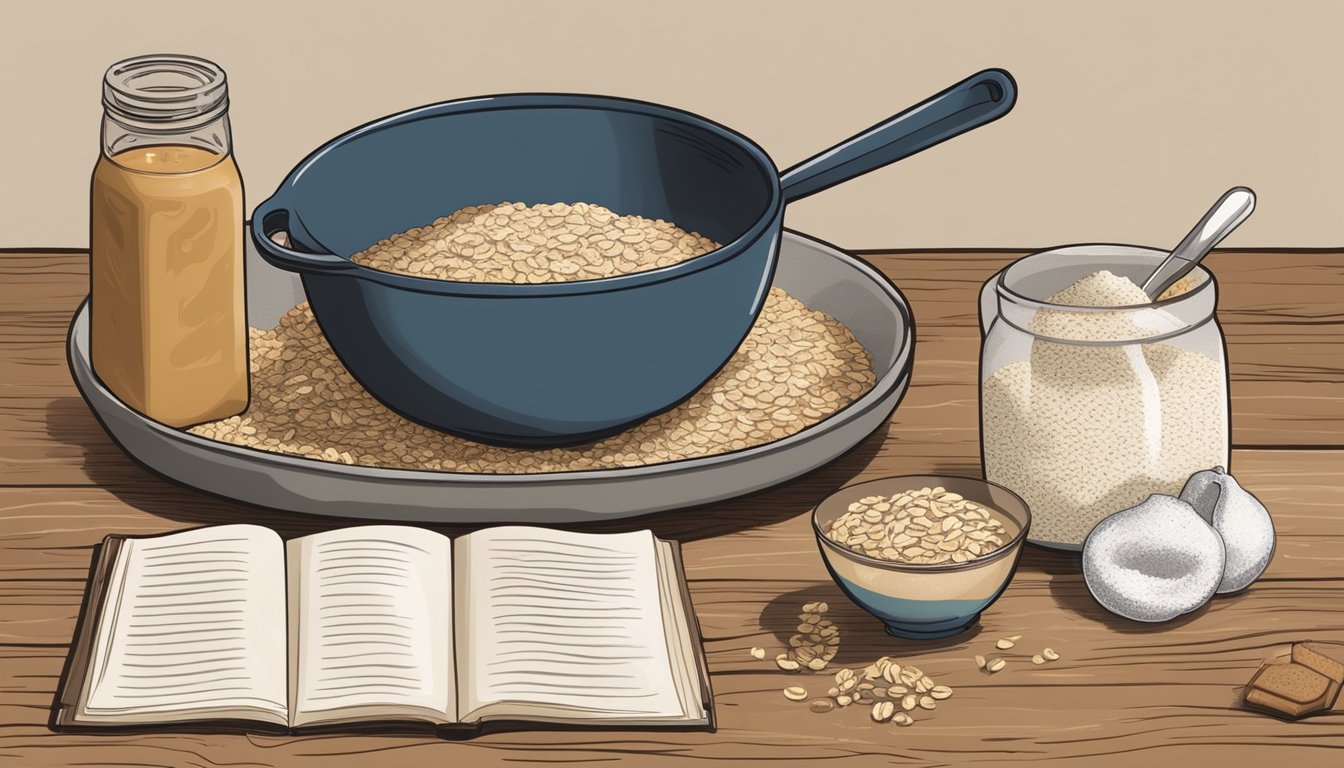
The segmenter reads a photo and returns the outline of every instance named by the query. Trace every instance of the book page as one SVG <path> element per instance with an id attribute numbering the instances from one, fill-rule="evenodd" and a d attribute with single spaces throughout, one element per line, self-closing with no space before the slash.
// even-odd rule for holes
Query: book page
<path id="1" fill-rule="evenodd" d="M 298 586 L 292 596 L 291 625 L 295 685 L 293 726 L 354 720 L 411 719 L 438 723 L 456 721 L 455 679 L 452 640 L 451 542 L 441 534 L 406 526 L 360 526 L 313 535 L 289 542 L 291 581 Z"/>
<path id="2" fill-rule="evenodd" d="M 658 551 L 657 571 L 665 600 L 660 601 L 664 623 L 669 630 L 666 638 L 671 662 L 671 669 L 680 701 L 689 719 L 708 722 L 709 712 L 706 707 L 707 691 L 702 689 L 696 646 L 700 641 L 698 630 L 691 630 L 692 618 L 685 615 L 688 607 L 683 598 L 684 575 L 680 568 L 680 559 L 674 552 L 674 544 L 655 538 L 655 545 Z"/>
<path id="3" fill-rule="evenodd" d="M 463 720 L 487 718 L 642 720 L 686 718 L 671 669 L 652 534 L 648 531 L 599 535 L 510 526 L 477 531 L 458 540 L 458 614 Z"/>
<path id="4" fill-rule="evenodd" d="M 249 718 L 284 724 L 287 719 L 283 543 L 272 530 L 252 525 L 227 525 L 125 541 L 114 567 L 94 643 L 80 719 L 86 721 L 140 722 L 224 718 Z"/>

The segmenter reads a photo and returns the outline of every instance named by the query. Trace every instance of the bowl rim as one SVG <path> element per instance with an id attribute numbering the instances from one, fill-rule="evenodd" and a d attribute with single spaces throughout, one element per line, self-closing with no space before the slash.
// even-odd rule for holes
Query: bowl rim
<path id="1" fill-rule="evenodd" d="M 819 544 L 835 553 L 860 564 L 885 570 L 918 573 L 960 571 L 978 568 L 1020 551 L 1028 533 L 1032 519 L 1030 507 L 1021 496 L 1002 485 L 988 480 L 961 475 L 935 474 L 886 476 L 845 486 L 829 494 L 811 510 L 811 526 Z M 896 481 L 918 481 L 921 487 L 934 479 L 948 479 L 960 482 L 971 482 L 992 487 L 1005 493 L 1019 504 L 1023 519 L 1019 520 L 1019 531 L 1001 547 L 962 563 L 951 562 L 939 563 L 911 563 L 883 560 L 856 552 L 834 541 L 821 530 L 817 514 L 824 504 L 840 494 L 847 494 L 868 485 Z M 1016 517 L 1012 511 L 991 507 L 994 511 Z"/>
<path id="2" fill-rule="evenodd" d="M 367 280 L 403 290 L 440 295 L 519 298 L 576 295 L 628 289 L 669 280 L 716 266 L 744 252 L 773 229 L 776 249 L 782 231 L 777 221 L 785 205 L 777 166 L 764 149 L 748 137 L 724 125 L 691 112 L 661 104 L 627 98 L 576 93 L 520 92 L 468 97 L 419 106 L 369 121 L 337 136 L 310 152 L 288 172 L 272 195 L 253 208 L 253 214 L 273 207 L 287 210 L 292 222 L 297 221 L 303 237 L 322 247 L 326 255 L 346 262 L 335 273 L 329 268 L 305 269 L 272 260 L 262 245 L 257 246 L 264 258 L 278 268 L 303 274 L 342 275 Z M 765 205 L 753 224 L 733 239 L 708 252 L 665 267 L 593 279 L 525 284 L 442 280 L 379 270 L 350 261 L 350 255 L 338 255 L 302 224 L 302 212 L 289 204 L 300 179 L 319 159 L 338 148 L 366 136 L 420 120 L 456 115 L 524 109 L 583 109 L 657 117 L 705 131 L 738 147 L 754 162 L 764 178 L 767 197 Z M 259 227 L 251 232 L 254 239 L 266 237 Z"/>
<path id="3" fill-rule="evenodd" d="M 1202 265 L 1196 265 L 1191 272 L 1204 278 L 1192 288 L 1177 296 L 1143 304 L 1104 306 L 1093 306 L 1061 304 L 1033 298 L 1008 287 L 1007 282 L 1011 270 L 1036 256 L 1051 255 L 1118 255 L 1153 256 L 1160 262 L 1170 252 L 1147 246 L 1099 242 L 1062 245 L 1034 251 L 1018 258 L 994 274 L 990 279 L 998 295 L 1022 306 L 1037 310 L 1044 309 L 1081 314 L 1120 313 L 1155 309 L 1194 299 L 1214 282 L 1212 273 Z"/>

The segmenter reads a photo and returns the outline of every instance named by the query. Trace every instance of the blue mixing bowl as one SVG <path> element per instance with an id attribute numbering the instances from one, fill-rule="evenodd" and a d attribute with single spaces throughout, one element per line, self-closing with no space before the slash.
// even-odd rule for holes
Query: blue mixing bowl
<path id="1" fill-rule="evenodd" d="M 1016 92 L 1008 73 L 990 69 L 795 167 L 781 179 L 766 152 L 743 136 L 696 115 L 644 102 L 582 95 L 522 94 L 468 99 L 423 107 L 370 123 L 329 142 L 301 162 L 253 215 L 253 237 L 262 255 L 273 265 L 300 273 L 314 316 L 341 362 L 374 397 L 411 420 L 476 440 L 513 446 L 549 446 L 586 442 L 616 433 L 682 402 L 724 366 L 751 329 L 772 281 L 785 203 L 907 156 L 1007 113 Z M 426 224 L 465 206 L 506 201 L 526 203 L 589 202 L 623 214 L 665 219 L 724 244 L 712 252 L 665 268 L 595 280 L 524 285 L 443 281 L 379 271 L 351 263 L 348 258 L 389 235 Z"/>

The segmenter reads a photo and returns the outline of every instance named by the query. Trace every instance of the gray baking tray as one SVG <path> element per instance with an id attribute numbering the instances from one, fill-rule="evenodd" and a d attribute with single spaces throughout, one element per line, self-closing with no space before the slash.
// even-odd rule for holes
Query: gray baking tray
<path id="1" fill-rule="evenodd" d="M 122 403 L 102 385 L 90 368 L 87 300 L 74 315 L 68 339 L 68 358 L 74 380 L 87 403 L 112 438 L 135 460 L 169 479 L 217 495 L 280 510 L 376 520 L 460 523 L 561 523 L 628 517 L 692 506 L 747 494 L 789 480 L 839 457 L 885 423 L 908 388 L 915 331 L 907 301 L 889 280 L 858 258 L 815 239 L 785 231 L 774 283 L 813 309 L 824 311 L 847 325 L 871 355 L 878 380 L 872 390 L 830 418 L 784 439 L 735 452 L 640 467 L 536 474 L 477 474 L 361 467 L 283 455 L 213 441 L 149 420 Z M 267 265 L 245 236 L 249 324 L 272 328 L 283 314 L 305 298 L 298 276 Z"/>

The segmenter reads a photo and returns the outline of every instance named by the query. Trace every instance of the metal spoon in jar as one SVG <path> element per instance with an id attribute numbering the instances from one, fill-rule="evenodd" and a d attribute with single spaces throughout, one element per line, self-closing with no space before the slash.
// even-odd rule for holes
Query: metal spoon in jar
<path id="1" fill-rule="evenodd" d="M 1156 301 L 1165 291 L 1188 273 L 1220 242 L 1250 216 L 1255 206 L 1255 193 L 1247 187 L 1234 187 L 1225 193 L 1141 286 L 1151 300 Z"/>

